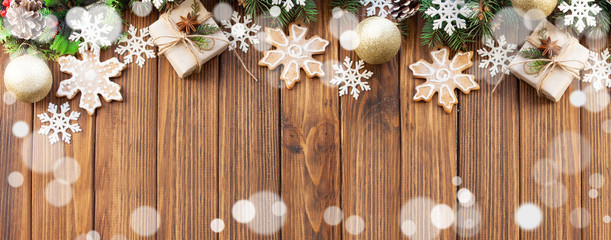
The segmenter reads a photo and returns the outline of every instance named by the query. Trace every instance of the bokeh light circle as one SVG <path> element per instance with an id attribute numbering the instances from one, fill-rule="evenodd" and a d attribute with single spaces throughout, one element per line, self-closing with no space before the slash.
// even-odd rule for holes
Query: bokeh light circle
<path id="1" fill-rule="evenodd" d="M 29 124 L 23 121 L 16 121 L 12 126 L 12 132 L 15 137 L 19 138 L 23 138 L 25 137 L 29 134 L 30 130 Z"/>
<path id="2" fill-rule="evenodd" d="M 246 205 L 246 220 L 250 219 L 250 214 L 254 214 L 254 217 L 249 221 L 247 221 L 248 228 L 254 232 L 263 235 L 269 235 L 278 232 L 283 226 L 288 214 L 286 208 L 277 212 L 278 213 L 283 213 L 280 217 L 273 212 L 283 207 L 273 207 L 278 206 L 278 202 L 282 202 L 282 200 L 277 193 L 266 191 L 262 191 L 251 195 L 247 201 L 251 203 L 255 210 L 249 209 L 251 206 Z"/>
<path id="3" fill-rule="evenodd" d="M 210 226 L 211 230 L 216 233 L 219 233 L 223 231 L 225 227 L 225 224 L 223 220 L 218 218 L 216 218 L 211 221 Z"/>
<path id="4" fill-rule="evenodd" d="M 449 227 L 453 224 L 455 220 L 455 216 L 452 208 L 447 205 L 443 204 L 439 204 L 439 205 L 434 206 L 431 211 L 431 221 L 433 225 L 440 229 L 445 229 Z"/>
<path id="5" fill-rule="evenodd" d="M 7 179 L 10 186 L 16 188 L 22 186 L 22 185 L 24 181 L 24 176 L 19 172 L 13 171 L 15 172 L 11 172 L 8 176 L 8 179 Z"/>
<path id="6" fill-rule="evenodd" d="M 533 230 L 540 226 L 541 222 L 542 222 L 543 216 L 541 209 L 537 205 L 530 203 L 525 203 L 520 206 L 515 213 L 515 220 L 519 227 L 524 230 Z"/>
<path id="7" fill-rule="evenodd" d="M 364 231 L 365 227 L 365 223 L 362 217 L 356 215 L 352 215 L 347 218 L 344 224 L 345 224 L 345 228 L 348 233 L 354 235 L 358 235 Z"/>
<path id="8" fill-rule="evenodd" d="M 605 182 L 605 178 L 602 174 L 598 173 L 593 173 L 589 178 L 589 183 L 592 188 L 596 188 L 597 189 L 602 188 Z"/>
<path id="9" fill-rule="evenodd" d="M 562 183 L 558 182 L 555 182 L 541 186 L 539 193 L 539 197 L 542 203 L 546 206 L 550 208 L 557 208 L 563 206 L 566 202 L 568 198 L 568 191 L 566 187 Z"/>
<path id="10" fill-rule="evenodd" d="M 16 97 L 12 92 L 6 91 L 3 95 L 3 102 L 8 105 L 11 105 L 15 103 L 16 101 Z"/>
<path id="11" fill-rule="evenodd" d="M 45 197 L 48 203 L 54 206 L 58 207 L 62 207 L 66 205 L 72 201 L 73 191 L 71 185 L 63 181 L 59 180 L 53 180 L 46 185 L 45 190 Z"/>
<path id="12" fill-rule="evenodd" d="M 247 223 L 251 221 L 255 218 L 256 212 L 256 211 L 255 207 L 253 203 L 247 200 L 239 200 L 233 205 L 232 210 L 232 215 L 235 220 L 240 223 Z"/>
<path id="13" fill-rule="evenodd" d="M 145 237 L 154 235 L 158 230 L 161 224 L 161 217 L 159 213 L 158 213 L 156 209 L 150 206 L 140 206 L 131 213 L 130 218 L 130 226 L 133 231 L 139 235 Z"/>
<path id="14" fill-rule="evenodd" d="M 343 213 L 341 209 L 336 206 L 332 206 L 325 209 L 323 216 L 324 221 L 329 225 L 334 226 L 340 224 L 343 219 Z"/>
<path id="15" fill-rule="evenodd" d="M 56 162 L 53 170 L 54 178 L 59 179 L 71 184 L 77 181 L 80 176 L 81 172 L 80 164 L 72 158 L 67 157 L 63 158 Z"/>
<path id="16" fill-rule="evenodd" d="M 573 227 L 578 228 L 583 228 L 589 226 L 591 220 L 591 216 L 588 210 L 587 210 L 583 208 L 577 208 L 572 211 L 571 212 L 569 216 L 569 221 Z"/>
<path id="17" fill-rule="evenodd" d="M 216 4 L 213 9 L 213 16 L 215 20 L 219 22 L 225 20 L 229 20 L 231 17 L 234 11 L 231 5 L 225 2 L 221 2 L 217 4 Z"/>

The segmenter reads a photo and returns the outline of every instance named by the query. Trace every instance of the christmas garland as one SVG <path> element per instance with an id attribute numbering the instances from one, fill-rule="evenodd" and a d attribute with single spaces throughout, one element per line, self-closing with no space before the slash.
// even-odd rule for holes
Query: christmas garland
<path id="1" fill-rule="evenodd" d="M 54 60 L 61 55 L 74 54 L 79 50 L 80 39 L 72 40 L 69 38 L 73 31 L 66 21 L 66 15 L 70 9 L 76 7 L 89 8 L 93 6 L 106 6 L 114 10 L 119 13 L 125 6 L 130 4 L 130 0 L 108 0 L 104 1 L 88 0 L 5 0 L 2 5 L 4 9 L 0 10 L 0 43 L 4 46 L 4 50 L 12 56 L 16 56 L 26 54 L 35 54 L 49 60 Z"/>

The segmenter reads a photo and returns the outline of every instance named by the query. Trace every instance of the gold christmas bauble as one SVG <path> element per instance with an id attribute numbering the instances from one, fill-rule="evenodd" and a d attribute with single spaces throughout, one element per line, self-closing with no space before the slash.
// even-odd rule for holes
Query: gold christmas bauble
<path id="1" fill-rule="evenodd" d="M 512 5 L 521 16 L 527 18 L 531 20 L 538 20 L 543 19 L 550 15 L 556 7 L 558 0 L 512 0 Z"/>
<path id="2" fill-rule="evenodd" d="M 396 24 L 386 18 L 376 17 L 369 17 L 360 22 L 357 26 L 355 31 L 359 39 L 359 45 L 355 50 L 360 59 L 370 64 L 381 64 L 390 61 L 399 51 L 401 44 L 401 34 Z"/>
<path id="3" fill-rule="evenodd" d="M 29 55 L 25 55 L 14 59 L 6 67 L 4 75 L 4 81 L 6 89 L 15 95 L 18 100 L 25 102 L 34 103 L 39 101 L 46 97 L 52 86 L 52 74 L 46 62 L 39 58 Z"/>

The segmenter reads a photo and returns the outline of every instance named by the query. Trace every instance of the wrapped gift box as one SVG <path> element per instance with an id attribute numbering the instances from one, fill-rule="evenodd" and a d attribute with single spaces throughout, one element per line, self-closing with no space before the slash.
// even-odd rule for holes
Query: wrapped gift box
<path id="1" fill-rule="evenodd" d="M 542 94 L 551 100 L 558 102 L 568 87 L 571 83 L 575 76 L 559 67 L 554 67 L 549 74 L 545 73 L 535 74 L 526 72 L 527 67 L 525 67 L 523 62 L 530 60 L 523 57 L 518 54 L 511 63 L 509 68 L 516 77 L 526 82 L 532 86 L 539 89 Z M 561 31 L 551 23 L 544 19 L 537 27 L 530 37 L 532 39 L 539 39 L 539 32 L 542 28 L 546 28 L 546 33 L 553 41 L 557 40 L 557 45 L 561 47 L 562 52 L 570 41 L 577 41 L 570 46 L 570 49 L 566 49 L 566 53 L 562 55 L 562 64 L 579 70 L 583 70 L 585 61 L 588 59 L 589 50 L 583 46 L 575 39 L 571 36 Z M 520 51 L 530 48 L 537 47 L 527 41 L 523 46 Z"/>
<path id="2" fill-rule="evenodd" d="M 189 50 L 189 47 L 183 43 L 178 43 L 173 47 L 167 50 L 164 54 L 169 61 L 179 77 L 182 78 L 186 77 L 200 67 L 195 57 L 199 58 L 199 64 L 203 64 L 212 58 L 222 53 L 228 46 L 229 42 L 224 34 L 220 31 L 209 36 L 219 39 L 224 39 L 225 41 L 216 40 L 213 47 L 208 50 L 192 49 L 193 51 Z M 200 6 L 201 11 L 197 20 L 203 24 L 210 24 L 214 26 L 218 26 L 212 17 L 208 18 L 207 20 L 203 21 L 208 12 L 200 1 L 198 0 L 186 0 L 176 8 L 167 13 L 171 23 L 161 18 L 155 22 L 149 27 L 150 35 L 154 40 L 156 46 L 164 45 L 173 40 L 171 37 L 175 37 L 175 31 L 171 28 L 176 28 L 181 16 L 185 16 L 192 11 L 191 5 L 196 1 Z"/>

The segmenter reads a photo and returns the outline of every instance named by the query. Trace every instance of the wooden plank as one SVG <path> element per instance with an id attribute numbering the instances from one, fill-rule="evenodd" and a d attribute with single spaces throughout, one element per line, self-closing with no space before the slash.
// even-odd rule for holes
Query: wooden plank
<path id="1" fill-rule="evenodd" d="M 80 96 L 71 100 L 56 97 L 55 94 L 61 81 L 70 78 L 70 75 L 61 72 L 59 64 L 53 61 L 50 65 L 54 78 L 53 86 L 48 96 L 40 102 L 34 104 L 34 114 L 50 113 L 46 111 L 50 102 L 55 104 L 59 112 L 61 104 L 68 102 L 71 110 L 81 114 L 77 122 L 83 131 L 75 133 L 71 133 L 72 137 L 70 145 L 61 141 L 51 145 L 47 135 L 33 134 L 32 191 L 32 239 L 73 239 L 79 235 L 85 234 L 93 229 L 94 218 L 93 213 L 94 203 L 93 180 L 95 121 L 95 117 L 89 116 L 85 110 L 78 107 Z M 42 124 L 37 116 L 33 116 L 35 132 L 48 123 Z M 75 160 L 80 168 L 80 176 L 78 173 L 79 169 L 72 164 L 70 159 Z M 70 184 L 71 177 L 79 177 L 74 183 Z M 59 185 L 57 180 L 64 180 Z M 61 175 L 56 175 L 56 170 Z"/>
<path id="2" fill-rule="evenodd" d="M 158 154 L 158 207 L 163 221 L 158 234 L 159 239 L 216 239 L 216 233 L 212 232 L 209 225 L 212 220 L 217 217 L 218 205 L 218 177 L 217 173 L 218 153 L 218 81 L 219 61 L 218 57 L 212 59 L 203 65 L 201 71 L 192 75 L 185 79 L 178 78 L 169 62 L 163 56 L 159 61 L 159 71 L 164 74 L 159 75 L 158 140 L 157 144 Z M 212 10 L 213 4 L 204 0 L 206 9 Z"/>
<path id="3" fill-rule="evenodd" d="M 326 8 L 331 2 L 327 0 L 318 3 L 318 9 L 321 15 L 319 21 L 309 25 L 306 38 L 317 35 L 330 42 L 323 56 L 315 56 L 315 59 L 323 60 L 326 77 L 309 79 L 302 71 L 301 77 L 302 81 L 296 84 L 294 88 L 290 90 L 282 86 L 282 163 L 282 195 L 290 212 L 283 230 L 282 239 L 341 239 L 341 228 L 332 226 L 324 222 L 323 215 L 326 208 L 332 206 L 340 206 L 341 183 L 340 178 L 340 136 L 338 88 L 328 86 L 334 72 L 331 63 L 338 61 L 338 41 L 332 35 L 328 24 L 331 19 L 331 15 Z"/>
<path id="4" fill-rule="evenodd" d="M 519 163 L 519 115 L 519 99 L 515 97 L 518 93 L 518 81 L 515 77 L 503 76 L 503 81 L 493 94 L 494 81 L 501 80 L 499 74 L 491 78 L 488 68 L 479 68 L 480 57 L 475 51 L 482 48 L 482 43 L 468 45 L 468 49 L 474 49 L 474 66 L 468 71 L 474 75 L 481 89 L 468 95 L 460 94 L 459 100 L 460 110 L 458 117 L 459 160 L 458 166 L 462 184 L 457 188 L 465 188 L 471 191 L 475 196 L 475 204 L 479 207 L 480 219 L 475 211 L 458 215 L 456 221 L 458 236 L 467 238 L 476 234 L 479 239 L 519 239 L 519 229 L 515 222 L 513 209 L 517 209 L 519 202 Z M 469 220 L 479 220 L 476 227 L 470 229 L 466 227 Z M 507 36 L 510 43 L 518 41 L 517 37 Z"/>
<path id="5" fill-rule="evenodd" d="M 581 239 L 580 229 L 573 227 L 570 222 L 570 213 L 575 209 L 581 207 L 581 177 L 579 173 L 573 175 L 560 173 L 554 177 L 552 168 L 542 167 L 535 167 L 536 165 L 547 166 L 538 161 L 547 159 L 563 169 L 580 168 L 581 150 L 580 138 L 576 137 L 580 130 L 579 108 L 573 107 L 569 101 L 569 94 L 577 89 L 576 82 L 568 88 L 560 102 L 555 103 L 543 97 L 539 97 L 535 88 L 519 80 L 520 118 L 520 204 L 533 203 L 539 206 L 543 214 L 543 219 L 540 226 L 533 230 L 520 232 L 520 239 Z M 562 201 L 563 196 L 560 184 L 566 187 L 566 201 Z M 547 185 L 539 184 L 544 178 Z M 571 132 L 576 134 L 562 135 Z M 550 166 L 554 164 L 546 164 Z M 563 202 L 562 206 L 558 206 Z"/>
<path id="6" fill-rule="evenodd" d="M 402 158 L 401 163 L 401 202 L 405 208 L 400 221 L 412 220 L 416 225 L 416 231 L 412 236 L 417 239 L 430 239 L 437 235 L 442 239 L 455 239 L 455 232 L 448 230 L 440 231 L 430 224 L 430 211 L 434 204 L 445 204 L 455 209 L 456 191 L 451 180 L 457 173 L 457 146 L 456 125 L 458 109 L 462 103 L 459 99 L 458 107 L 448 114 L 437 104 L 438 98 L 434 97 L 430 103 L 416 102 L 412 100 L 416 92 L 415 87 L 424 83 L 424 79 L 415 79 L 408 66 L 422 59 L 431 63 L 430 48 L 421 45 L 420 39 L 421 27 L 424 22 L 421 18 L 411 18 L 409 26 L 414 26 L 401 49 L 400 65 L 401 129 Z M 420 201 L 418 197 L 428 198 L 432 202 L 426 201 Z M 408 209 L 417 210 L 415 214 L 409 213 Z M 480 94 L 475 90 L 474 95 Z"/>
<path id="7" fill-rule="evenodd" d="M 387 63 L 379 65 L 365 64 L 365 69 L 374 72 L 373 76 L 368 81 L 372 91 L 363 92 L 357 100 L 349 96 L 341 97 L 342 167 L 342 208 L 344 212 L 344 226 L 343 239 L 398 239 L 402 236 L 397 219 L 397 214 L 400 210 L 401 184 L 401 146 L 399 76 L 399 55 Z M 353 235 L 348 231 L 358 230 L 359 223 L 351 217 L 361 217 L 364 221 L 364 229 L 359 235 Z M 340 61 L 348 56 L 354 61 L 360 60 L 354 52 L 348 52 L 343 49 L 340 53 Z"/>
<path id="8" fill-rule="evenodd" d="M 611 190 L 611 174 L 610 176 L 611 164 L 608 159 L 611 159 L 611 150 L 608 145 L 611 141 L 611 108 L 603 104 L 609 99 L 607 89 L 603 89 L 596 94 L 601 96 L 600 100 L 589 102 L 585 109 L 581 109 L 581 134 L 590 142 L 590 152 L 582 151 L 582 164 L 589 163 L 588 167 L 585 168 L 581 175 L 581 196 L 583 208 L 589 211 L 590 215 L 588 226 L 582 229 L 582 233 L 583 239 L 602 239 L 611 235 L 611 229 L 608 222 L 605 222 L 605 216 L 611 216 L 611 212 L 609 210 L 611 206 L 611 196 L 608 194 Z M 600 52 L 607 47 L 603 38 L 595 42 L 589 42 L 591 51 Z M 600 103 L 605 108 L 598 112 L 591 112 L 586 109 L 590 108 L 595 108 Z M 587 89 L 591 83 L 581 83 L 582 89 Z M 582 223 L 586 223 L 586 218 L 582 215 Z M 590 196 L 591 190 L 595 190 L 594 195 Z M 608 35 L 609 40 L 611 41 L 611 35 Z M 596 176 L 603 176 L 601 179 Z M 604 94 L 607 98 L 603 97 Z"/>
<path id="9" fill-rule="evenodd" d="M 31 162 L 32 126 L 32 120 L 33 104 L 25 103 L 17 101 L 13 103 L 9 97 L 6 102 L 4 98 L 0 103 L 0 126 L 3 132 L 0 136 L 0 143 L 3 148 L 0 152 L 0 178 L 3 182 L 0 188 L 0 238 L 5 239 L 21 239 L 19 240 L 31 239 L 31 195 L 32 189 L 31 174 L 29 168 L 22 162 Z M 28 124 L 30 131 L 29 136 L 21 139 L 16 137 L 12 132 L 13 124 L 18 121 L 22 121 Z M 14 188 L 8 184 L 8 177 L 13 172 L 19 172 L 23 177 L 24 181 L 20 187 Z M 0 65 L 5 66 L 9 63 L 9 56 L 3 52 L 0 56 Z M 2 83 L 0 90 L 0 97 L 5 96 L 7 91 Z M 4 76 L 5 67 L 0 68 L 0 76 Z"/>
<path id="10" fill-rule="evenodd" d="M 248 75 L 232 52 L 225 52 L 220 57 L 220 63 L 219 124 L 219 215 L 225 223 L 225 230 L 219 234 L 219 239 L 258 239 L 264 236 L 250 230 L 247 225 L 233 221 L 231 212 L 233 204 L 242 199 L 249 199 L 253 194 L 264 191 L 280 194 L 280 88 L 279 69 L 272 71 L 264 67 L 259 67 L 258 62 L 262 57 L 262 53 L 252 46 L 247 54 L 239 52 L 247 67 L 260 81 L 255 81 Z M 271 26 L 270 19 L 259 17 L 254 21 L 261 26 Z M 280 239 L 280 232 L 275 232 L 267 235 L 266 239 Z M 255 228 L 262 232 L 273 232 L 273 226 L 261 227 Z M 263 224 L 258 217 L 252 224 Z M 240 12 L 242 7 L 233 7 Z M 263 198 L 272 198 L 269 194 Z"/>
<path id="11" fill-rule="evenodd" d="M 95 171 L 95 228 L 103 237 L 111 237 L 119 234 L 131 239 L 145 238 L 139 235 L 130 228 L 130 215 L 138 208 L 144 206 L 157 207 L 156 197 L 157 193 L 157 98 L 157 61 L 148 59 L 143 68 L 139 68 L 136 64 L 129 64 L 120 77 L 111 79 L 121 86 L 122 102 L 103 103 L 101 108 L 97 109 L 96 114 L 97 122 L 96 126 Z M 128 15 L 126 21 L 139 28 L 148 27 L 157 17 L 153 15 L 145 18 L 140 18 L 133 15 Z M 148 224 L 155 224 L 157 218 L 137 214 L 133 217 L 144 226 Z M 101 58 L 105 60 L 111 57 L 110 52 L 105 52 Z M 154 235 L 146 239 L 155 239 Z"/>

